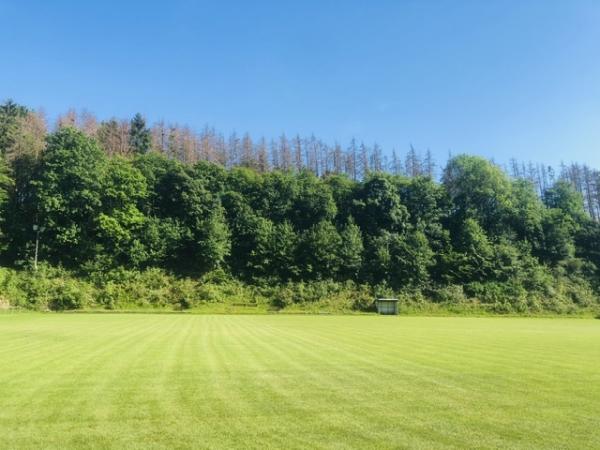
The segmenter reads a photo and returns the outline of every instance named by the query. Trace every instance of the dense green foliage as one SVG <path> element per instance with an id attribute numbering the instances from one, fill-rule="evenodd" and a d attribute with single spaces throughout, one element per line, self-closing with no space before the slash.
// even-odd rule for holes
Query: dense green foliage
<path id="1" fill-rule="evenodd" d="M 452 303 L 479 303 L 501 312 L 567 311 L 598 306 L 600 254 L 600 225 L 585 213 L 583 198 L 569 183 L 559 180 L 539 197 L 530 183 L 511 179 L 495 165 L 479 157 L 460 155 L 449 160 L 440 183 L 427 176 L 408 177 L 373 171 L 357 182 L 339 173 L 318 177 L 307 169 L 263 172 L 247 167 L 228 168 L 204 161 L 188 165 L 149 150 L 149 132 L 141 115 L 132 120 L 128 139 L 135 150 L 129 157 L 109 155 L 100 138 L 96 139 L 71 126 L 62 126 L 49 135 L 41 153 L 22 152 L 0 159 L 0 250 L 4 266 L 18 270 L 9 276 L 23 278 L 12 291 L 0 278 L 0 294 L 14 304 L 40 308 L 76 308 L 84 306 L 124 307 L 146 301 L 110 294 L 116 289 L 127 291 L 133 275 L 141 285 L 166 276 L 161 285 L 177 292 L 185 288 L 195 293 L 182 295 L 176 300 L 147 300 L 154 306 L 175 304 L 182 308 L 194 306 L 207 276 L 221 284 L 245 284 L 248 290 L 274 289 L 304 291 L 297 286 L 326 283 L 326 295 L 345 290 L 360 299 L 365 288 L 371 296 L 385 293 Z M 29 291 L 45 274 L 44 284 L 59 278 L 68 298 L 76 289 L 68 283 L 86 283 L 89 299 L 65 299 L 50 293 L 48 302 Z M 28 112 L 10 104 L 0 111 L 0 137 L 6 141 L 15 133 L 12 118 Z M 314 296 L 269 293 L 272 304 L 279 307 L 306 301 Z M 50 266 L 36 274 L 29 272 L 39 234 L 39 259 Z M 369 308 L 368 302 L 356 301 L 357 309 Z"/>
<path id="2" fill-rule="evenodd" d="M 318 316 L 314 315 L 85 314 L 4 313 L 0 315 L 0 346 L 2 350 L 2 369 L 0 373 L 0 449 L 227 449 L 231 448 L 262 449 L 418 448 L 423 449 L 600 449 L 600 376 L 597 365 L 600 352 L 600 328 L 596 320 L 507 318 Z"/>

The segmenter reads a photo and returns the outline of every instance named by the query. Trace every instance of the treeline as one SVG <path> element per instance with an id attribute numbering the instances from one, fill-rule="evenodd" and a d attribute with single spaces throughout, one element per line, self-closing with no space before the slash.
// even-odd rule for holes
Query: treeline
<path id="1" fill-rule="evenodd" d="M 150 129 L 139 114 L 127 123 L 114 120 L 98 123 L 91 116 L 65 115 L 53 133 L 47 133 L 42 117 L 26 108 L 7 101 L 0 109 L 0 253 L 5 270 L 0 277 L 0 295 L 19 305 L 77 307 L 87 304 L 120 307 L 125 289 L 129 303 L 135 294 L 153 299 L 148 303 L 163 304 L 158 291 L 175 299 L 167 303 L 189 308 L 206 299 L 207 284 L 230 284 L 254 297 L 270 298 L 274 306 L 285 307 L 297 303 L 326 300 L 328 296 L 356 297 L 352 307 L 368 310 L 373 295 L 393 293 L 411 301 L 485 305 L 497 312 L 557 311 L 564 312 L 597 307 L 600 288 L 600 226 L 596 220 L 597 204 L 589 199 L 584 176 L 579 187 L 569 176 L 547 177 L 543 189 L 520 173 L 511 178 L 499 167 L 483 158 L 461 155 L 450 158 L 436 182 L 434 161 L 412 149 L 402 163 L 392 155 L 393 170 L 379 148 L 352 144 L 350 149 L 330 148 L 316 139 L 256 144 L 247 136 L 225 140 L 209 129 L 198 135 L 160 124 Z M 63 281 L 47 284 L 45 293 L 30 291 L 42 273 Z M 84 280 L 94 293 L 86 302 L 78 300 L 77 280 Z M 147 288 L 154 278 L 174 286 L 168 293 Z M 48 265 L 38 272 L 30 268 L 36 257 Z"/>
<path id="2" fill-rule="evenodd" d="M 530 181 L 535 187 L 540 196 L 543 197 L 545 192 L 555 184 L 559 180 L 563 180 L 571 184 L 576 191 L 581 194 L 584 202 L 584 206 L 586 211 L 591 218 L 596 221 L 600 220 L 600 171 L 592 168 L 584 164 L 574 163 L 569 164 L 561 163 L 558 171 L 551 166 L 539 164 L 519 162 L 513 158 L 506 170 L 514 179 L 522 179 Z"/>
<path id="3" fill-rule="evenodd" d="M 95 138 L 108 156 L 131 157 L 136 154 L 153 151 L 186 164 L 194 164 L 199 161 L 213 162 L 227 168 L 240 166 L 252 168 L 262 173 L 272 170 L 294 171 L 309 170 L 318 176 L 333 174 L 344 174 L 353 180 L 363 180 L 370 172 L 383 172 L 410 177 L 426 176 L 436 179 L 441 175 L 443 167 L 437 164 L 428 148 L 425 152 L 418 151 L 411 145 L 404 155 L 394 149 L 387 155 L 377 143 L 370 145 L 352 139 L 346 147 L 337 142 L 331 145 L 314 136 L 307 137 L 295 136 L 289 139 L 285 134 L 276 139 L 254 138 L 247 133 L 241 136 L 234 132 L 227 137 L 208 126 L 198 132 L 187 126 L 166 123 L 162 120 L 148 128 L 142 116 L 138 114 L 130 120 L 114 118 L 100 122 L 92 113 L 70 110 L 57 118 L 54 128 L 70 127 L 77 128 L 88 136 Z M 540 196 L 558 180 L 567 180 L 583 196 L 585 209 L 594 220 L 600 220 L 600 171 L 583 164 L 574 163 L 566 164 L 562 162 L 558 168 L 548 165 L 512 159 L 507 165 L 501 166 L 512 178 L 531 181 Z M 0 108 L 0 123 L 4 123 L 0 133 L 0 148 L 4 148 L 9 158 L 27 148 L 38 153 L 44 146 L 48 127 L 44 115 L 28 109 L 11 101 L 6 101 Z"/>

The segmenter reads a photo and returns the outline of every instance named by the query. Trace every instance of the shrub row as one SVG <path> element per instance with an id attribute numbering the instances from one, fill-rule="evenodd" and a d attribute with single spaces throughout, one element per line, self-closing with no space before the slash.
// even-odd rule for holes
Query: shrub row
<path id="1" fill-rule="evenodd" d="M 505 314 L 510 313 L 525 314 L 546 312 L 564 314 L 598 310 L 599 302 L 593 291 L 585 282 L 559 277 L 549 278 L 535 288 L 507 282 L 472 283 L 464 285 L 431 286 L 422 290 L 394 291 L 384 284 L 375 286 L 362 285 L 351 281 L 337 282 L 331 280 L 277 284 L 248 285 L 221 271 L 214 271 L 198 279 L 182 278 L 154 268 L 143 271 L 118 269 L 107 272 L 96 272 L 85 278 L 75 276 L 65 269 L 41 265 L 37 271 L 0 268 L 0 307 L 39 310 L 55 310 L 100 309 L 114 310 L 147 309 L 186 310 L 200 309 L 212 304 L 225 304 L 250 307 L 260 306 L 264 309 L 293 311 L 374 312 L 374 298 L 384 296 L 399 297 L 401 310 L 408 312 L 442 310 L 461 312 L 475 311 Z"/>

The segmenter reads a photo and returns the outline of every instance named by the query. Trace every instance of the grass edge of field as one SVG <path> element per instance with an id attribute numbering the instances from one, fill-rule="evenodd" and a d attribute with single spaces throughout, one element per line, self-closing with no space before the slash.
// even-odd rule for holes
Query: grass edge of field
<path id="1" fill-rule="evenodd" d="M 125 308 L 119 309 L 87 308 L 75 310 L 54 311 L 48 310 L 34 310 L 19 308 L 12 308 L 0 310 L 0 315 L 27 314 L 87 315 L 92 314 L 104 315 L 121 314 L 189 315 L 256 315 L 323 316 L 360 316 L 369 317 L 380 316 L 376 312 L 328 310 L 277 309 L 265 309 L 253 307 L 226 307 L 222 308 L 197 308 L 186 310 L 175 310 L 171 308 Z M 571 313 L 544 312 L 512 313 L 498 313 L 481 310 L 453 310 L 452 309 L 436 309 L 418 310 L 414 309 L 402 311 L 394 317 L 459 317 L 482 318 L 529 318 L 552 319 L 583 319 L 600 320 L 600 311 L 591 309 L 583 310 Z"/>

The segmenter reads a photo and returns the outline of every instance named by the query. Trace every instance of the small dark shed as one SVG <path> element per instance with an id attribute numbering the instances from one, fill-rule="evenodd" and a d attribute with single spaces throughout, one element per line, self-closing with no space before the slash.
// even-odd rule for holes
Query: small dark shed
<path id="1" fill-rule="evenodd" d="M 379 314 L 384 315 L 398 315 L 398 299 L 392 298 L 378 298 L 376 301 L 377 310 Z"/>

